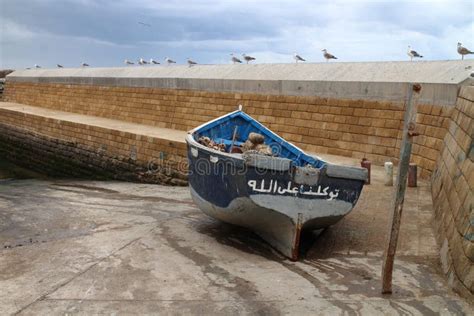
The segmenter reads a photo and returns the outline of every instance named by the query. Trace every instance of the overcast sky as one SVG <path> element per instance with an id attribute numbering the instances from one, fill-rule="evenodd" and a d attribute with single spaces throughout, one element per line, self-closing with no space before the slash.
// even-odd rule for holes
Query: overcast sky
<path id="1" fill-rule="evenodd" d="M 95 66 L 122 66 L 124 59 L 152 58 L 162 61 L 166 55 L 183 64 L 188 56 L 200 63 L 229 63 L 231 52 L 249 54 L 256 57 L 258 63 L 292 62 L 292 55 L 295 51 L 312 62 L 323 62 L 321 49 L 326 48 L 342 61 L 407 60 L 406 50 L 409 45 L 430 60 L 458 59 L 456 44 L 460 41 L 474 51 L 474 1 L 431 1 L 273 1 L 241 0 L 235 1 L 199 0 L 190 1 L 166 0 L 0 0 L 0 68 L 23 68 L 38 64 L 44 67 L 55 67 L 56 63 L 75 68 L 83 61 Z"/>

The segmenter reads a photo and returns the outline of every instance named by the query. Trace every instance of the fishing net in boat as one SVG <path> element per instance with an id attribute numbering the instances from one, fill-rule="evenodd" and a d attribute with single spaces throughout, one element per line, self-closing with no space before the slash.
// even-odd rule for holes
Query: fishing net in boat
<path id="1" fill-rule="evenodd" d="M 254 153 L 271 156 L 273 155 L 273 153 L 271 149 L 268 145 L 264 144 L 264 136 L 260 134 L 251 132 L 249 135 L 247 140 L 242 146 L 242 151 L 245 153 L 250 151 Z"/>
<path id="2" fill-rule="evenodd" d="M 209 148 L 220 151 L 225 152 L 225 144 L 221 144 L 217 143 L 208 137 L 204 136 L 203 136 L 198 139 L 198 141 L 199 143 Z"/>
<path id="3" fill-rule="evenodd" d="M 264 143 L 264 136 L 258 133 L 253 132 L 249 134 L 248 139 L 244 142 L 240 148 L 235 146 L 234 145 L 234 149 L 239 149 L 239 151 L 231 151 L 233 152 L 237 152 L 258 154 L 270 156 L 274 156 L 271 147 L 265 144 Z M 225 144 L 216 142 L 210 138 L 206 136 L 201 136 L 198 140 L 199 143 L 207 147 L 218 151 L 225 152 L 226 148 Z"/>

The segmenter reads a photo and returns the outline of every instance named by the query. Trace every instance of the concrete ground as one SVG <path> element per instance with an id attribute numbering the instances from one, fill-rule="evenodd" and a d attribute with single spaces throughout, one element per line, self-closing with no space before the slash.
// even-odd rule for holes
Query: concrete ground
<path id="1" fill-rule="evenodd" d="M 357 207 L 343 220 L 316 238 L 305 235 L 303 259 L 296 263 L 287 260 L 248 230 L 221 223 L 202 214 L 192 202 L 187 188 L 115 182 L 34 179 L 0 180 L 0 314 L 142 314 L 282 314 L 313 315 L 402 314 L 406 315 L 437 314 L 473 314 L 474 307 L 449 290 L 439 267 L 437 248 L 431 227 L 432 213 L 429 189 L 425 181 L 417 188 L 408 188 L 394 275 L 394 293 L 388 297 L 380 294 L 380 272 L 392 188 L 382 186 L 382 167 L 374 167 L 372 184 L 365 187 Z M 337 159 L 350 164 L 356 163 L 350 159 Z"/>

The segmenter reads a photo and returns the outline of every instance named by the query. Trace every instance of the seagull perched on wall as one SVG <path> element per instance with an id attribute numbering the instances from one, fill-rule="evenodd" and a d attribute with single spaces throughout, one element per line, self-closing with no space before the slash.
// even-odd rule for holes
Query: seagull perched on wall
<path id="1" fill-rule="evenodd" d="M 34 68 L 38 68 L 36 69 L 41 68 L 41 66 L 37 64 L 36 65 L 35 63 Z"/>
<path id="2" fill-rule="evenodd" d="M 129 65 L 134 65 L 134 63 L 133 62 L 128 60 L 129 59 L 125 59 L 124 62 L 124 64 Z"/>
<path id="3" fill-rule="evenodd" d="M 408 47 L 407 54 L 410 58 L 412 62 L 413 58 L 423 58 L 423 56 L 419 54 L 419 53 L 414 50 L 412 50 L 410 44 Z"/>
<path id="4" fill-rule="evenodd" d="M 153 65 L 161 64 L 159 62 L 151 58 L 150 60 L 150 64 L 155 64 Z"/>
<path id="5" fill-rule="evenodd" d="M 57 64 L 57 68 L 62 68 L 64 67 L 60 64 Z"/>
<path id="6" fill-rule="evenodd" d="M 142 58 L 140 58 L 138 62 L 138 64 L 143 65 L 148 64 L 148 62 Z"/>
<path id="7" fill-rule="evenodd" d="M 169 65 L 177 62 L 173 60 L 168 57 L 166 57 L 165 60 L 167 63 L 167 65 Z"/>
<path id="8" fill-rule="evenodd" d="M 82 62 L 81 65 L 83 67 L 89 67 L 89 64 L 88 64 L 84 62 Z"/>
<path id="9" fill-rule="evenodd" d="M 323 55 L 323 56 L 326 60 L 327 63 L 330 59 L 337 59 L 337 57 L 327 52 L 327 49 L 322 49 Z"/>
<path id="10" fill-rule="evenodd" d="M 238 63 L 242 63 L 242 62 L 239 58 L 235 57 L 233 53 L 231 53 L 230 56 L 231 56 L 231 60 L 233 63 L 234 64 Z"/>
<path id="11" fill-rule="evenodd" d="M 294 58 L 296 63 L 298 63 L 298 61 L 304 61 L 302 62 L 306 61 L 306 60 L 296 53 L 294 53 L 293 58 Z"/>
<path id="12" fill-rule="evenodd" d="M 256 60 L 256 58 L 251 56 L 245 54 L 245 53 L 243 54 L 242 55 L 242 56 L 246 62 L 247 64 L 252 61 L 255 60 Z"/>
<path id="13" fill-rule="evenodd" d="M 457 45 L 457 52 L 462 56 L 462 60 L 463 60 L 465 55 L 472 54 L 474 54 L 474 52 L 462 46 L 462 43 L 458 42 Z"/>
<path id="14" fill-rule="evenodd" d="M 192 65 L 197 65 L 197 62 L 194 61 L 189 58 L 187 58 L 187 63 L 189 66 L 190 67 L 194 66 Z"/>

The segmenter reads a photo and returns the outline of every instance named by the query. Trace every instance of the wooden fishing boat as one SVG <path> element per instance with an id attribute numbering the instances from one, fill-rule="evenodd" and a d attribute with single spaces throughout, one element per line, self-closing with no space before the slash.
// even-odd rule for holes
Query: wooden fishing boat
<path id="1" fill-rule="evenodd" d="M 360 195 L 367 176 L 367 170 L 362 168 L 337 165 L 324 161 L 318 157 L 309 155 L 285 140 L 239 109 L 233 112 L 206 123 L 188 132 L 186 139 L 189 163 L 189 184 L 192 198 L 201 210 L 208 215 L 225 222 L 250 228 L 281 253 L 293 260 L 297 260 L 301 231 L 321 229 L 334 224 L 353 209 Z M 271 155 L 266 155 L 254 150 L 242 151 L 253 132 L 263 136 L 263 145 L 271 149 Z M 203 143 L 203 140 L 211 140 L 212 144 Z"/>

